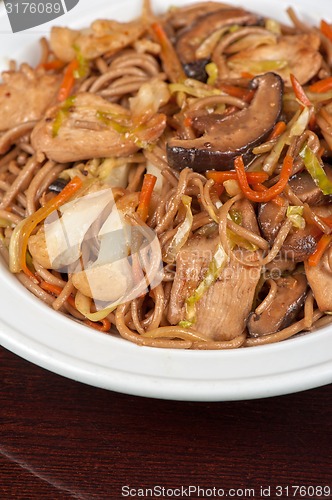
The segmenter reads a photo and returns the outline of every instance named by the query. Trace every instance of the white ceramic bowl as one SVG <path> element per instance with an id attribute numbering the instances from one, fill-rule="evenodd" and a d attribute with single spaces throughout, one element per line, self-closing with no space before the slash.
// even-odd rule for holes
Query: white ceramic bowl
<path id="1" fill-rule="evenodd" d="M 187 351 L 139 347 L 124 340 L 94 331 L 50 309 L 31 294 L 9 272 L 0 260 L 0 341 L 3 346 L 33 363 L 62 375 L 91 385 L 125 393 L 150 397 L 182 400 L 205 401 L 237 400 L 267 397 L 299 391 L 324 385 L 332 382 L 332 327 L 327 327 L 319 331 L 304 335 L 276 344 L 229 351 Z M 49 24 L 20 33 L 12 34 L 4 9 L 0 13 L 0 68 L 5 69 L 9 58 L 37 63 L 39 56 L 38 39 L 49 32 Z M 90 0 L 80 0 L 78 6 L 53 23 L 77 27 L 87 26 L 94 18 L 108 17 L 127 21 L 140 13 L 141 0 L 124 0 L 116 5 L 105 0 L 94 0 L 92 9 Z M 321 17 L 332 21 L 332 5 L 329 0 L 321 0 L 316 4 L 311 0 L 245 0 L 245 8 L 287 21 L 285 10 L 291 3 L 303 19 L 317 23 Z M 163 0 L 152 0 L 156 12 L 163 12 L 168 4 Z M 170 4 L 187 4 L 192 2 L 182 0 Z M 231 3 L 242 5 L 238 0 Z"/>

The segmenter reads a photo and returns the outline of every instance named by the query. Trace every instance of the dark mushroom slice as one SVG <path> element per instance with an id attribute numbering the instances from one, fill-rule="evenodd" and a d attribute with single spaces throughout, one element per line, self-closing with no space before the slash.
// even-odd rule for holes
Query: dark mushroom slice
<path id="1" fill-rule="evenodd" d="M 204 72 L 204 68 L 208 61 L 204 59 L 197 59 L 196 52 L 198 48 L 205 39 L 215 31 L 225 26 L 238 25 L 255 25 L 260 24 L 262 18 L 241 8 L 231 8 L 222 8 L 216 11 L 210 12 L 200 17 L 190 26 L 180 31 L 176 44 L 176 50 L 183 65 L 185 71 L 188 76 L 198 79 Z"/>
<path id="2" fill-rule="evenodd" d="M 60 193 L 63 189 L 68 183 L 69 181 L 63 178 L 58 178 L 50 184 L 48 188 L 49 191 L 56 193 Z"/>
<path id="3" fill-rule="evenodd" d="M 318 205 L 323 204 L 327 201 L 331 199 L 331 196 L 327 196 L 323 194 L 321 190 L 316 184 L 309 173 L 306 171 L 302 171 L 294 176 L 290 179 L 289 184 L 291 188 L 301 201 L 310 205 Z M 325 165 L 324 169 L 326 174 L 330 181 L 332 181 L 332 169 L 329 165 Z"/>
<path id="4" fill-rule="evenodd" d="M 317 246 L 317 242 L 321 234 L 320 230 L 315 225 L 307 223 L 304 229 L 292 229 L 290 233 L 287 237 L 281 249 L 281 255 L 286 259 L 291 260 L 295 262 L 301 262 L 306 260 L 315 250 Z"/>
<path id="5" fill-rule="evenodd" d="M 311 253 L 313 253 L 316 248 L 318 239 L 321 234 L 316 225 L 307 223 L 303 229 L 292 229 L 283 244 L 280 253 L 282 258 L 288 260 L 295 262 L 300 262 L 308 258 Z M 286 202 L 282 207 L 271 201 L 260 205 L 258 209 L 258 223 L 264 238 L 272 245 L 286 217 L 287 207 Z"/>
<path id="6" fill-rule="evenodd" d="M 258 210 L 258 220 L 259 226 L 264 237 L 272 244 L 280 229 L 285 219 L 287 210 L 287 205 L 286 201 L 282 206 L 271 201 L 269 202 L 260 204 Z"/>
<path id="7" fill-rule="evenodd" d="M 295 274 L 291 276 L 278 278 L 275 282 L 277 286 L 276 295 L 271 304 L 259 315 L 252 313 L 248 321 L 247 326 L 249 333 L 252 337 L 258 337 L 275 333 L 289 326 L 296 318 L 304 304 L 307 292 L 307 280 L 304 274 Z"/>
<path id="8" fill-rule="evenodd" d="M 184 139 L 172 138 L 167 145 L 167 158 L 170 166 L 179 170 L 188 167 L 199 172 L 211 169 L 222 170 L 229 170 L 233 168 L 233 163 L 236 156 L 241 155 L 246 163 L 252 156 L 252 149 L 267 138 L 280 116 L 282 108 L 283 83 L 280 77 L 274 73 L 270 72 L 258 76 L 251 81 L 251 87 L 257 89 L 249 106 L 226 117 L 216 113 L 210 115 L 197 117 L 194 121 L 194 126 L 204 131 L 203 136 L 193 139 Z"/>

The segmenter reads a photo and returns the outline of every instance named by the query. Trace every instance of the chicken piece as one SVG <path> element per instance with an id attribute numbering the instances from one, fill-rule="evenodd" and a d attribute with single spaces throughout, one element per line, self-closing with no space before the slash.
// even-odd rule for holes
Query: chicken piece
<path id="1" fill-rule="evenodd" d="M 331 248 L 328 248 L 316 266 L 310 266 L 308 262 L 304 262 L 306 275 L 319 309 L 324 312 L 332 312 L 332 272 L 330 254 L 331 256 Z"/>
<path id="2" fill-rule="evenodd" d="M 276 61 L 280 68 L 271 70 L 281 76 L 286 84 L 291 86 L 290 77 L 290 73 L 293 73 L 302 86 L 317 74 L 321 66 L 322 57 L 319 52 L 320 40 L 317 34 L 311 33 L 307 34 L 281 36 L 276 45 L 265 45 L 254 48 L 241 51 L 227 59 L 227 64 L 230 70 L 228 75 L 223 75 L 221 77 L 240 78 L 243 71 L 248 71 L 253 74 L 256 74 L 255 67 L 255 63 L 263 63 L 266 61 Z M 262 73 L 261 69 L 258 73 Z M 282 62 L 286 63 L 283 66 Z"/>
<path id="3" fill-rule="evenodd" d="M 118 22 L 113 20 L 95 20 L 89 29 L 80 31 L 71 29 L 64 27 L 53 27 L 51 31 L 50 42 L 50 46 L 56 57 L 66 62 L 68 62 L 75 58 L 78 52 L 86 59 L 93 59 L 107 53 L 111 55 L 133 43 L 145 32 L 146 26 L 140 21 L 136 21 L 125 23 Z"/>
<path id="4" fill-rule="evenodd" d="M 31 137 L 32 145 L 35 151 L 44 153 L 49 159 L 63 163 L 95 158 L 127 156 L 134 153 L 141 148 L 157 140 L 164 131 L 166 124 L 166 117 L 162 114 L 155 114 L 145 123 L 137 126 L 132 122 L 130 111 L 116 104 L 110 103 L 101 97 L 93 94 L 82 92 L 65 104 L 51 108 L 46 114 L 44 119 L 38 123 L 32 132 Z"/>
<path id="5" fill-rule="evenodd" d="M 242 265 L 232 256 L 230 260 L 217 279 L 207 290 L 196 304 L 196 320 L 192 328 L 203 333 L 213 340 L 230 340 L 241 334 L 244 330 L 252 307 L 256 289 L 261 273 L 261 267 L 247 267 Z M 219 242 L 219 236 L 211 238 L 196 236 L 188 241 L 178 254 L 176 262 L 176 273 L 171 293 L 168 315 L 168 319 L 171 324 L 177 324 L 186 317 L 186 299 L 191 296 L 204 277 Z M 245 199 L 236 209 L 242 208 L 242 225 L 248 229 L 258 232 L 255 215 L 250 203 Z M 252 252 L 237 248 L 234 252 L 240 259 L 255 261 L 258 257 L 258 252 Z"/>
<path id="6" fill-rule="evenodd" d="M 21 71 L 15 72 L 9 71 L 2 73 L 2 78 L 3 82 L 0 86 L 0 106 L 1 110 L 0 119 L 0 131 L 4 131 L 27 122 L 41 119 L 45 111 L 53 102 L 60 86 L 62 76 L 56 75 L 43 74 L 31 71 L 27 72 Z"/>

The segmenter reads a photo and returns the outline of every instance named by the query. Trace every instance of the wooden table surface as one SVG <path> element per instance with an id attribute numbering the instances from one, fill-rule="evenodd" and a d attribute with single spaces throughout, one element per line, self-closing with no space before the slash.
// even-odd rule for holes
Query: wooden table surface
<path id="1" fill-rule="evenodd" d="M 129 396 L 91 387 L 56 375 L 25 361 L 0 347 L 0 499 L 49 500 L 67 499 L 176 498 L 277 498 L 332 498 L 332 385 L 291 395 L 251 401 L 207 403 L 167 401 Z"/>

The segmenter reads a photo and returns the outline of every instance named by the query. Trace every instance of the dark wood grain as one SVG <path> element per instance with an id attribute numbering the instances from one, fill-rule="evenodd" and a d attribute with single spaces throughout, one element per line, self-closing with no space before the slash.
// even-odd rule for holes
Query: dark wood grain
<path id="1" fill-rule="evenodd" d="M 332 385 L 296 394 L 266 399 L 240 402 L 196 403 L 156 400 L 119 394 L 91 387 L 66 379 L 35 366 L 0 348 L 0 499 L 28 499 L 52 500 L 76 498 L 81 499 L 121 499 L 121 487 L 128 484 L 137 489 L 160 485 L 166 488 L 195 485 L 207 488 L 255 488 L 255 498 L 261 498 L 259 486 L 324 485 L 332 485 Z"/>

